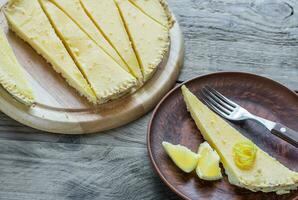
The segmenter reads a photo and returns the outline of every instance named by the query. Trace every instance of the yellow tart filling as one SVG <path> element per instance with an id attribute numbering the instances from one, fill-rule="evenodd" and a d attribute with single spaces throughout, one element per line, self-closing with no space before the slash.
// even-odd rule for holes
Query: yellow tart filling
<path id="1" fill-rule="evenodd" d="M 96 97 L 90 86 L 74 62 L 56 33 L 47 17 L 43 11 L 38 1 L 39 0 L 10 0 L 4 10 L 4 12 L 10 27 L 19 37 L 28 43 L 53 66 L 53 69 L 64 77 L 70 86 L 74 87 L 79 93 L 87 98 L 91 103 L 96 103 Z"/>

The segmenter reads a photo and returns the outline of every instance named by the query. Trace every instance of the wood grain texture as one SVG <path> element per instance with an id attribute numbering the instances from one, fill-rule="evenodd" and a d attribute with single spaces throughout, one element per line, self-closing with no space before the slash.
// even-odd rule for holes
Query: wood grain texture
<path id="1" fill-rule="evenodd" d="M 248 0 L 244 1 L 238 0 L 185 0 L 181 1 L 169 1 L 172 9 L 176 15 L 182 27 L 184 33 L 186 44 L 186 56 L 184 67 L 181 75 L 180 80 L 184 81 L 192 77 L 210 72 L 221 71 L 245 71 L 267 76 L 284 84 L 292 89 L 297 89 L 298 85 L 298 1 L 294 0 Z"/>
<path id="2" fill-rule="evenodd" d="M 167 188 L 163 184 L 159 177 L 153 172 L 151 165 L 148 159 L 146 147 L 146 137 L 147 123 L 150 116 L 148 115 L 124 127 L 105 132 L 101 134 L 77 135 L 70 136 L 47 133 L 24 126 L 2 114 L 0 116 L 0 144 L 3 148 L 0 154 L 0 172 L 4 174 L 0 181 L 6 187 L 0 187 L 0 199 L 11 200 L 65 200 L 63 199 L 94 200 L 101 199 L 106 200 L 133 199 L 137 200 L 142 199 L 178 199 L 178 197 Z M 102 154 L 108 155 L 110 150 L 114 149 L 112 155 L 115 156 L 113 160 Z M 143 189 L 135 186 L 140 183 Z M 116 171 L 110 172 L 111 168 Z M 103 170 L 101 175 L 98 173 Z M 92 163 L 92 167 L 88 167 Z"/>
<path id="3" fill-rule="evenodd" d="M 264 193 L 260 192 L 256 193 L 231 185 L 226 175 L 222 180 L 210 182 L 201 180 L 198 178 L 195 172 L 188 174 L 181 171 L 171 160 L 162 147 L 162 142 L 165 141 L 175 144 L 181 144 L 190 148 L 195 152 L 197 151 L 199 144 L 205 141 L 190 115 L 187 109 L 179 86 L 175 89 L 158 105 L 153 114 L 152 120 L 149 126 L 147 143 L 150 157 L 153 163 L 154 167 L 165 183 L 185 199 L 195 199 L 206 200 L 210 199 L 233 200 L 239 200 L 243 199 L 250 200 L 256 199 L 261 200 L 270 199 L 289 200 L 293 200 L 298 197 L 298 191 L 292 191 L 290 194 L 279 196 L 274 193 Z M 252 113 L 270 120 L 282 123 L 298 131 L 298 96 L 293 92 L 271 80 L 245 73 L 216 73 L 197 78 L 185 83 L 188 88 L 196 95 L 200 93 L 202 88 L 207 85 L 215 89 L 242 106 Z M 248 121 L 237 125 L 231 124 L 236 128 L 244 135 L 255 143 L 266 152 L 294 171 L 298 171 L 298 149 L 272 134 L 264 127 L 252 121 Z"/>
<path id="4" fill-rule="evenodd" d="M 146 150 L 146 132 L 151 113 L 123 127 L 97 134 L 72 136 L 47 133 L 27 127 L 0 113 L 0 159 L 1 175 L 0 200 L 38 200 L 42 199 L 57 200 L 71 199 L 78 200 L 88 199 L 119 200 L 126 200 L 134 195 L 133 199 L 148 199 L 161 200 L 180 199 L 168 189 L 151 169 Z M 238 70 L 253 72 L 273 78 L 293 89 L 298 90 L 297 77 L 298 38 L 297 21 L 297 1 L 277 0 L 268 1 L 252 0 L 228 0 L 224 1 L 216 0 L 168 0 L 171 8 L 183 29 L 186 47 L 186 56 L 183 70 L 178 83 L 204 73 L 217 71 Z M 96 179 L 103 184 L 94 187 L 92 176 L 98 177 L 98 171 L 83 168 L 79 170 L 75 166 L 86 166 L 84 159 L 91 159 L 95 155 L 107 150 L 110 147 L 114 147 L 120 154 L 116 163 L 119 167 L 116 175 L 112 175 L 115 180 L 110 182 L 102 176 Z M 272 6 L 255 9 L 256 5 L 262 5 L 262 2 L 273 3 L 279 5 L 286 3 L 293 7 L 294 14 L 284 20 L 275 21 L 284 10 L 276 9 Z M 102 157 L 102 160 L 92 165 L 101 170 L 103 166 L 113 168 L 115 163 L 106 157 Z M 130 186 L 123 186 L 122 196 L 115 195 L 112 191 L 119 191 L 120 185 L 116 184 L 115 176 L 120 183 L 130 182 Z M 130 154 L 137 155 L 135 164 L 130 164 L 131 171 L 124 167 L 127 165 L 125 158 L 131 157 Z M 85 194 L 91 190 L 101 191 L 100 197 L 92 197 Z M 144 188 L 138 192 L 134 187 L 141 179 Z M 62 185 L 76 188 L 78 192 L 67 195 L 70 190 Z M 81 173 L 88 178 L 77 179 L 72 177 L 81 177 Z M 135 175 L 130 180 L 124 179 L 131 174 Z M 107 188 L 112 194 L 101 192 Z M 65 183 L 72 178 L 72 184 Z M 75 165 L 70 165 L 66 163 L 73 163 L 75 157 Z M 60 177 L 54 181 L 53 175 Z M 39 169 L 34 174 L 34 168 Z M 74 168 L 76 173 L 70 173 Z M 42 153 L 35 153 L 39 149 Z M 279 200 L 273 196 L 272 200 Z M 60 164 L 56 164 L 58 158 Z M 1 167 L 5 163 L 6 168 Z M 63 150 L 62 146 L 67 146 Z M 271 17 L 272 12 L 275 16 Z M 139 150 L 136 154 L 135 149 Z M 221 198 L 212 198 L 216 200 Z M 118 176 L 121 172 L 122 176 Z"/>
<path id="5" fill-rule="evenodd" d="M 5 31 L 8 39 L 20 63 L 28 73 L 32 88 L 35 95 L 35 104 L 29 108 L 17 101 L 7 92 L 2 88 L 0 88 L 0 110 L 12 118 L 28 126 L 38 129 L 55 133 L 74 134 L 82 134 L 98 132 L 122 126 L 140 117 L 152 109 L 165 94 L 170 90 L 177 80 L 183 62 L 184 54 L 184 44 L 183 37 L 178 22 L 170 29 L 170 46 L 162 61 L 158 66 L 156 71 L 152 78 L 146 82 L 143 86 L 133 93 L 108 103 L 96 106 L 90 104 L 69 86 L 63 78 L 54 71 L 49 63 L 48 63 L 40 56 L 27 44 L 10 31 L 3 13 L 0 17 L 0 25 Z"/>
<path id="6" fill-rule="evenodd" d="M 114 199 L 154 199 L 159 196 L 163 196 L 168 199 L 173 199 L 176 197 L 168 190 L 162 187 L 162 183 L 157 180 L 151 169 L 149 161 L 143 158 L 147 151 L 143 148 L 132 147 L 128 148 L 109 146 L 105 146 L 55 143 L 44 143 L 24 141 L 20 142 L 3 140 L 0 140 L 0 172 L 2 175 L 0 178 L 1 185 L 0 192 L 0 198 L 8 200 L 17 199 L 30 200 L 34 199 L 45 200 L 70 199 L 81 200 Z"/>

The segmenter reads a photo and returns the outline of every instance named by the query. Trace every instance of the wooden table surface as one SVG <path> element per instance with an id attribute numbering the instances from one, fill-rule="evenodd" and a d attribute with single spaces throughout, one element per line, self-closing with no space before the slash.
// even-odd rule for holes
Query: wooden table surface
<path id="1" fill-rule="evenodd" d="M 58 135 L 46 133 L 24 126 L 2 114 L 0 116 L 0 199 L 11 200 L 49 200 L 72 199 L 76 200 L 137 199 L 179 199 L 176 195 L 167 189 L 151 168 L 146 149 L 146 136 L 147 126 L 151 113 L 147 115 L 124 127 L 98 134 L 79 136 Z M 184 32 L 186 46 L 185 61 L 184 67 L 178 82 L 209 72 L 222 71 L 241 71 L 250 72 L 269 77 L 282 83 L 294 90 L 298 90 L 298 0 L 173 0 L 169 0 L 170 5 L 177 17 Z"/>

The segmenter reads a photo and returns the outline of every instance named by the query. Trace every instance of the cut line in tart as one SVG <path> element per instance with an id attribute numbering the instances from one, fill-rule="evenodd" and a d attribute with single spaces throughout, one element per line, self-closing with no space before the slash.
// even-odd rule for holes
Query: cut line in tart
<path id="1" fill-rule="evenodd" d="M 117 0 L 116 2 L 122 18 L 125 24 L 126 28 L 131 40 L 143 72 L 144 79 L 145 81 L 149 80 L 157 69 L 157 67 L 167 53 L 169 46 L 169 31 L 164 27 L 148 16 L 141 11 L 128 0 Z"/>
<path id="2" fill-rule="evenodd" d="M 81 0 L 81 3 L 87 13 L 97 27 L 102 31 L 105 36 L 118 52 L 130 69 L 130 71 L 139 81 L 143 82 L 143 77 L 141 69 L 138 61 L 134 51 L 129 37 L 126 31 L 125 26 L 121 18 L 120 14 L 114 1 L 115 0 Z"/>
<path id="3" fill-rule="evenodd" d="M 172 26 L 174 22 L 174 21 L 170 12 L 168 6 L 167 2 L 164 0 L 128 0 L 132 3 L 137 7 L 145 14 L 153 19 L 168 29 L 170 29 Z"/>
<path id="4" fill-rule="evenodd" d="M 54 4 L 48 0 L 40 0 L 41 5 L 52 23 L 56 31 L 65 45 L 90 84 L 96 95 L 99 103 L 104 103 L 108 101 L 119 97 L 131 91 L 137 85 L 137 80 L 130 74 L 126 71 L 107 54 L 92 40 L 59 8 Z"/>
<path id="5" fill-rule="evenodd" d="M 1 28 L 0 33 L 0 83 L 3 87 L 5 89 L 14 97 L 19 101 L 29 106 L 34 103 L 34 94 L 32 90 L 31 86 L 28 80 L 28 76 L 26 71 L 22 67 L 17 60 L 13 51 L 9 44 L 5 34 Z"/>
<path id="6" fill-rule="evenodd" d="M 282 194 L 287 193 L 291 190 L 297 189 L 298 183 L 298 173 L 290 170 L 261 149 L 256 146 L 256 154 L 254 162 L 250 168 L 246 169 L 239 168 L 234 161 L 233 147 L 237 144 L 244 142 L 253 142 L 244 136 L 220 117 L 217 115 L 206 106 L 193 94 L 184 86 L 182 86 L 182 92 L 187 108 L 200 131 L 204 138 L 219 154 L 226 173 L 228 175 L 228 179 L 231 184 L 248 189 L 255 192 L 259 191 L 266 192 L 275 192 L 278 194 Z"/>
<path id="7" fill-rule="evenodd" d="M 10 0 L 6 6 L 4 12 L 10 27 L 18 36 L 28 43 L 53 66 L 54 70 L 59 73 L 65 78 L 69 85 L 75 88 L 79 93 L 87 98 L 90 102 L 95 103 L 97 102 L 96 96 L 80 71 L 77 67 L 52 27 L 47 17 L 44 13 L 37 0 Z"/>
<path id="8" fill-rule="evenodd" d="M 52 4 L 53 3 L 67 14 L 87 35 L 97 44 L 108 54 L 122 67 L 126 70 L 129 71 L 128 67 L 127 66 L 120 56 L 119 56 L 117 52 L 110 44 L 106 39 L 101 32 L 95 25 L 89 17 L 85 12 L 80 2 L 80 0 L 51 0 Z"/>

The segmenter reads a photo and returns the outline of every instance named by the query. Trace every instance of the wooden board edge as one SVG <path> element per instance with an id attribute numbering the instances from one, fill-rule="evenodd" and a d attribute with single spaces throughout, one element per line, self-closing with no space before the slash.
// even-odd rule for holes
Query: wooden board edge
<path id="1" fill-rule="evenodd" d="M 143 102 L 138 102 L 134 108 L 126 109 L 124 112 L 120 113 L 112 119 L 107 118 L 102 120 L 100 124 L 99 120 L 83 122 L 71 122 L 67 120 L 67 115 L 65 121 L 61 121 L 49 120 L 41 116 L 37 117 L 31 114 L 26 107 L 17 102 L 2 88 L 0 88 L 0 99 L 1 111 L 10 117 L 23 124 L 39 130 L 53 133 L 68 134 L 83 134 L 99 132 L 108 130 L 122 126 L 135 120 L 142 116 L 151 110 L 158 102 L 175 84 L 183 64 L 184 58 L 184 41 L 181 29 L 177 21 L 170 31 L 171 37 L 171 46 L 169 52 L 169 57 L 164 68 L 163 74 L 166 74 L 166 79 L 162 83 L 154 94 L 146 95 L 141 96 Z M 139 90 L 150 90 L 150 86 L 154 80 L 154 77 Z M 134 95 L 138 95 L 137 91 Z"/>

